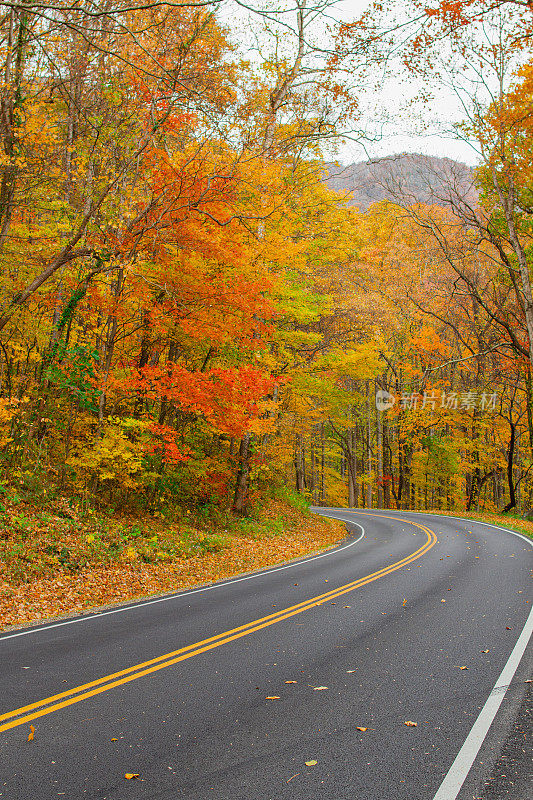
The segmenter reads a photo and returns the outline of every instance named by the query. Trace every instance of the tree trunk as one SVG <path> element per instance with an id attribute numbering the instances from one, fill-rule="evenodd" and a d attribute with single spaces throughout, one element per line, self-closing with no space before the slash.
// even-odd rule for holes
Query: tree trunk
<path id="1" fill-rule="evenodd" d="M 6 241 L 13 211 L 17 176 L 19 172 L 17 161 L 19 145 L 16 133 L 17 126 L 20 124 L 23 99 L 22 80 L 24 61 L 24 50 L 26 46 L 28 14 L 27 10 L 18 10 L 11 8 L 9 15 L 6 61 L 4 77 L 6 95 L 2 99 L 0 105 L 0 126 L 2 133 L 3 147 L 7 162 L 2 169 L 2 178 L 0 184 L 0 249 Z M 18 21 L 18 29 L 15 35 L 15 30 Z"/>
<path id="2" fill-rule="evenodd" d="M 509 234 L 509 239 L 515 253 L 518 263 L 521 286 L 524 297 L 524 313 L 528 337 L 529 366 L 533 365 L 533 293 L 527 255 L 517 232 L 514 215 L 516 206 L 516 189 L 510 172 L 507 177 L 508 186 L 506 195 L 500 185 L 496 171 L 494 167 L 492 169 L 493 183 L 500 200 L 504 213 Z"/>
<path id="3" fill-rule="evenodd" d="M 252 435 L 250 433 L 246 433 L 241 440 L 239 451 L 239 467 L 236 480 L 233 504 L 233 511 L 239 514 L 243 514 L 246 506 L 248 491 L 248 481 L 250 468 L 249 463 L 249 459 Z"/>
<path id="4" fill-rule="evenodd" d="M 531 370 L 529 367 L 526 374 L 526 392 L 527 414 L 529 438 L 531 454 L 533 456 L 533 391 L 531 374 Z"/>
<path id="5" fill-rule="evenodd" d="M 382 417 L 382 413 L 376 405 L 376 427 L 377 435 L 376 450 L 377 482 L 377 508 L 384 508 L 383 495 L 383 440 Z M 378 384 L 376 379 L 375 386 L 376 392 L 378 388 Z"/>
<path id="6" fill-rule="evenodd" d="M 117 328 L 117 318 L 114 314 L 109 317 L 109 327 L 106 341 L 102 392 L 99 399 L 98 414 L 98 427 L 101 428 L 104 419 L 106 399 L 106 388 L 111 368 L 114 350 Z M 113 293 L 115 300 L 118 300 L 123 287 L 123 282 L 124 270 L 120 269 L 117 276 Z"/>
<path id="7" fill-rule="evenodd" d="M 325 440 L 324 423 L 321 423 L 320 428 L 320 446 L 321 450 L 320 463 L 321 472 L 320 491 L 320 503 L 325 505 L 326 497 L 325 472 Z"/>
<path id="8" fill-rule="evenodd" d="M 508 504 L 502 509 L 502 513 L 506 513 L 516 506 L 516 500 L 515 487 L 513 473 L 514 454 L 516 437 L 516 425 L 510 421 L 511 435 L 507 455 L 507 475 L 509 492 L 510 498 Z"/>
<path id="9" fill-rule="evenodd" d="M 404 509 L 409 509 L 412 505 L 412 492 L 411 473 L 412 451 L 411 447 L 407 446 L 404 440 L 402 443 L 402 460 L 403 464 L 402 485 L 402 500 L 401 507 Z"/>
<path id="10" fill-rule="evenodd" d="M 358 503 L 357 465 L 356 444 L 356 431 L 353 429 L 348 432 L 347 439 L 348 446 L 346 454 L 347 466 L 348 496 L 348 501 L 349 507 L 357 507 Z"/>
<path id="11" fill-rule="evenodd" d="M 370 387 L 370 381 L 367 381 L 366 385 L 367 403 L 367 474 L 368 478 L 367 489 L 367 507 L 372 509 L 372 467 L 371 444 L 371 416 L 372 418 L 371 410 Z"/>
<path id="12" fill-rule="evenodd" d="M 294 460 L 295 466 L 295 471 L 296 491 L 301 494 L 305 489 L 305 479 L 303 459 L 303 444 L 301 435 L 297 434 L 296 436 Z"/>
<path id="13" fill-rule="evenodd" d="M 384 484 L 383 488 L 384 498 L 384 507 L 388 509 L 391 507 L 391 489 L 392 473 L 391 454 L 389 440 L 389 429 L 387 423 L 383 430 L 383 451 L 384 473 Z"/>

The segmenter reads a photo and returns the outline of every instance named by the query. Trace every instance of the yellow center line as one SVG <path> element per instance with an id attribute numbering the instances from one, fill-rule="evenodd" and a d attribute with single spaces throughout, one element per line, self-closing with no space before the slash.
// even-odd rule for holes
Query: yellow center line
<path id="1" fill-rule="evenodd" d="M 0 732 L 25 724 L 35 719 L 114 688 L 245 636 L 327 602 L 336 597 L 352 591 L 392 572 L 419 558 L 436 543 L 437 538 L 434 532 L 421 524 L 409 521 L 409 523 L 423 530 L 427 536 L 426 542 L 412 554 L 378 571 L 347 584 L 267 616 L 187 646 L 114 673 L 6 713 L 0 716 L 0 720 L 11 719 L 0 727 Z M 381 517 L 405 523 L 408 520 L 382 515 L 365 513 L 366 516 Z"/>

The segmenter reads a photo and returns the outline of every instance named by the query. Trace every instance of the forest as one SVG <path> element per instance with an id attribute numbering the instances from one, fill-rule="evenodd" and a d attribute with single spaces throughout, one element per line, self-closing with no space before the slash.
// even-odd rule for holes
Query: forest
<path id="1" fill-rule="evenodd" d="M 529 2 L 405 0 L 392 10 L 378 1 L 349 22 L 331 0 L 295 0 L 280 6 L 226 2 L 116 2 L 112 0 L 55 0 L 0 4 L 0 171 L 0 506 L 12 563 L 24 550 L 21 578 L 33 575 L 27 548 L 33 524 L 24 508 L 41 509 L 37 530 L 47 525 L 46 509 L 62 516 L 147 514 L 154 519 L 246 520 L 269 497 L 289 498 L 291 504 L 502 512 L 527 511 L 533 504 L 533 296 L 531 282 L 533 199 L 533 63 L 529 49 L 533 20 Z M 356 193 L 335 190 L 328 179 L 345 137 L 365 141 L 365 93 L 389 74 L 404 75 L 416 85 L 421 131 L 432 93 L 450 85 L 462 104 L 463 119 L 453 124 L 453 136 L 472 145 L 476 166 L 417 156 L 409 163 L 394 155 L 365 166 L 366 184 L 383 199 L 357 205 Z M 56 565 L 73 565 L 69 549 L 53 543 L 45 550 Z M 166 560 L 165 549 L 144 542 L 144 561 Z M 120 552 L 139 555 L 129 538 Z"/>

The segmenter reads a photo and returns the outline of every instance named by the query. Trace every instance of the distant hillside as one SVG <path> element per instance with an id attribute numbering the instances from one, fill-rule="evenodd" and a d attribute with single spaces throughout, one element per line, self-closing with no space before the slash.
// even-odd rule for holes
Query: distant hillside
<path id="1" fill-rule="evenodd" d="M 451 194 L 466 194 L 471 198 L 475 198 L 477 194 L 472 182 L 472 168 L 451 159 L 425 155 L 405 153 L 373 160 L 345 165 L 331 163 L 327 165 L 328 174 L 324 181 L 329 187 L 342 194 L 351 193 L 353 197 L 348 204 L 364 211 L 373 203 L 387 199 L 392 200 L 407 199 L 409 203 L 422 202 L 444 203 Z"/>

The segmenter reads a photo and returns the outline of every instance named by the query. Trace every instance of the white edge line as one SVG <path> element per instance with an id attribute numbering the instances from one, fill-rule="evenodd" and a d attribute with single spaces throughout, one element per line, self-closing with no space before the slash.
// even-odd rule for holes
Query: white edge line
<path id="1" fill-rule="evenodd" d="M 432 800 L 456 800 L 461 789 L 472 767 L 496 715 L 501 705 L 522 658 L 533 632 L 533 608 L 532 608 L 516 643 L 504 667 L 462 746 Z M 473 524 L 482 525 L 509 533 L 520 538 L 533 547 L 533 540 L 515 531 L 493 524 L 466 518 L 447 515 L 441 515 L 445 519 L 454 519 Z M 438 519 L 439 515 L 428 514 L 423 512 L 412 512 L 406 511 L 402 513 L 423 516 Z"/>
<path id="2" fill-rule="evenodd" d="M 533 609 L 532 609 L 516 644 L 496 683 L 461 748 L 433 799 L 434 800 L 456 800 L 461 788 L 469 773 L 509 687 L 533 632 Z"/>
<path id="3" fill-rule="evenodd" d="M 520 635 L 503 669 L 460 750 L 432 800 L 456 800 L 463 784 L 467 777 L 499 708 L 506 694 L 533 632 L 533 607 Z M 49 625 L 0 637 L 0 641 L 44 631 L 61 626 L 93 620 L 107 615 L 125 612 L 133 609 L 219 588 L 227 585 L 260 577 L 264 575 L 298 566 L 337 553 L 358 543 L 366 535 L 362 525 L 345 517 L 332 517 L 361 528 L 361 534 L 357 539 L 339 548 L 293 563 L 210 586 L 192 590 L 104 612 L 97 612 L 92 615 Z M 447 515 L 441 515 L 445 518 L 491 527 L 517 536 L 533 546 L 532 540 L 515 531 L 500 526 L 471 519 Z M 417 514 L 422 516 L 439 518 L 439 515 L 405 511 L 404 514 Z M 322 510 L 337 510 L 330 508 Z"/>
<path id="4" fill-rule="evenodd" d="M 0 644 L 6 640 L 37 633 L 41 633 L 55 628 L 99 619 L 104 616 L 121 613 L 150 605 L 183 598 L 193 594 L 204 592 L 223 587 L 231 584 L 258 578 L 271 573 L 288 569 L 335 554 L 356 544 L 364 537 L 365 533 L 363 526 L 352 519 L 333 517 L 341 521 L 347 522 L 360 528 L 362 534 L 356 539 L 341 547 L 335 548 L 324 553 L 307 558 L 297 560 L 293 563 L 288 564 L 241 577 L 228 580 L 208 586 L 168 595 L 164 597 L 140 602 L 107 611 L 97 612 L 88 612 L 87 616 L 50 624 L 45 623 L 39 627 L 2 636 L 0 633 Z"/>
<path id="5" fill-rule="evenodd" d="M 533 608 L 532 608 L 519 637 L 503 669 L 468 735 L 435 795 L 433 800 L 456 800 L 459 793 L 472 767 L 515 674 L 533 632 Z M 492 524 L 460 517 L 448 517 L 470 523 L 483 525 L 510 533 L 526 541 L 529 545 L 533 546 L 533 540 L 515 531 Z M 425 516 L 435 516 L 428 514 L 421 514 Z"/>

